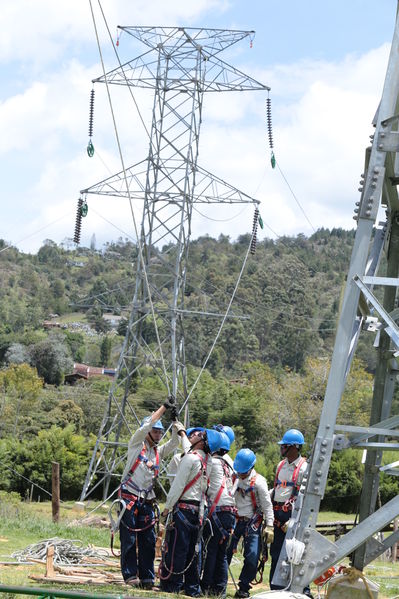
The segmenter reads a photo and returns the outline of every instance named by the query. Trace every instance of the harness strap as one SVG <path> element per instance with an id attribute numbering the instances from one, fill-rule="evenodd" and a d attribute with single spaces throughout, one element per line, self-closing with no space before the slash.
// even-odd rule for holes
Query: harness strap
<path id="1" fill-rule="evenodd" d="M 251 497 L 251 499 L 254 511 L 256 512 L 257 508 L 257 504 L 256 500 L 255 489 L 256 473 L 249 482 L 249 486 L 245 491 L 245 493 L 250 493 Z"/>
<path id="2" fill-rule="evenodd" d="M 206 471 L 209 454 L 206 454 L 205 460 L 199 453 L 198 453 L 194 451 L 192 454 L 197 456 L 201 462 L 201 466 L 199 471 L 198 472 L 191 481 L 190 480 L 184 488 L 180 497 L 182 497 L 197 481 L 201 476 L 201 475 L 205 473 L 206 475 Z"/>
<path id="3" fill-rule="evenodd" d="M 208 517 L 210 518 L 214 512 L 217 506 L 222 494 L 226 484 L 226 477 L 224 474 L 223 478 L 222 483 L 218 492 L 214 500 L 210 509 L 209 508 Z"/>
<path id="4" fill-rule="evenodd" d="M 153 486 L 153 481 L 149 488 L 144 490 L 140 489 L 135 485 L 132 484 L 133 475 L 135 471 L 141 462 L 147 465 L 148 469 L 153 471 L 155 480 L 158 476 L 159 472 L 159 454 L 156 446 L 154 446 L 155 459 L 155 463 L 151 462 L 146 455 L 147 450 L 145 444 L 144 444 L 142 449 L 140 453 L 137 457 L 129 472 L 129 476 L 126 480 L 122 482 L 121 486 L 131 484 L 135 487 L 137 491 L 144 491 L 146 495 L 151 491 Z M 121 497 L 121 489 L 120 487 L 118 494 Z"/>
<path id="5" fill-rule="evenodd" d="M 295 467 L 292 477 L 292 481 L 279 481 L 279 475 L 281 470 L 285 462 L 285 459 L 280 462 L 277 467 L 276 472 L 274 483 L 274 489 L 278 486 L 285 488 L 286 487 L 293 487 L 293 491 L 299 491 L 299 487 L 297 483 L 300 471 L 302 466 L 306 461 L 306 457 L 301 457 L 298 463 Z"/>

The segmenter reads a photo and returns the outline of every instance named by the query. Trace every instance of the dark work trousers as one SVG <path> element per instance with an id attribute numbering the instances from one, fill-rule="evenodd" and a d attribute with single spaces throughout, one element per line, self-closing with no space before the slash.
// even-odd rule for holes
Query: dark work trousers
<path id="1" fill-rule="evenodd" d="M 249 520 L 242 520 L 238 519 L 230 545 L 227 551 L 227 558 L 229 565 L 233 555 L 236 551 L 240 538 L 243 537 L 243 548 L 244 562 L 239 579 L 239 590 L 248 592 L 250 588 L 250 584 L 256 578 L 257 569 L 261 548 L 260 526 L 253 526 Z"/>
<path id="2" fill-rule="evenodd" d="M 236 520 L 234 513 L 217 509 L 204 529 L 203 544 L 206 549 L 204 556 L 205 559 L 201 584 L 202 591 L 210 594 L 225 597 L 228 578 L 228 565 L 226 552 L 231 532 L 234 529 Z"/>
<path id="3" fill-rule="evenodd" d="M 195 552 L 198 539 L 199 525 L 198 511 L 191 509 L 177 509 L 173 515 L 172 528 L 167 532 L 165 552 L 160 573 L 160 586 L 162 591 L 173 593 L 178 593 L 184 590 L 184 594 L 194 597 L 201 595 L 201 591 L 199 583 L 200 567 L 200 560 L 201 546 L 198 547 L 198 555 Z"/>
<path id="4" fill-rule="evenodd" d="M 138 500 L 130 508 L 125 510 L 120 523 L 121 563 L 121 569 L 123 577 L 125 581 L 138 575 L 141 582 L 146 583 L 154 583 L 155 578 L 154 569 L 155 547 L 156 537 L 154 527 L 154 513 L 153 504 Z M 143 529 L 137 532 L 131 529 Z"/>

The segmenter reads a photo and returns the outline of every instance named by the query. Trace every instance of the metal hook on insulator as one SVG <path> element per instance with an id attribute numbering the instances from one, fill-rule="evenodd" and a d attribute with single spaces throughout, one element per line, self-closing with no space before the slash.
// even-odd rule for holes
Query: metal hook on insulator
<path id="1" fill-rule="evenodd" d="M 81 235 L 82 217 L 87 216 L 88 210 L 88 206 L 86 201 L 79 197 L 78 204 L 76 216 L 75 226 L 75 230 L 73 239 L 74 243 L 79 244 Z"/>
<path id="2" fill-rule="evenodd" d="M 276 162 L 274 152 L 272 124 L 271 107 L 271 100 L 269 96 L 269 94 L 266 103 L 267 126 L 268 131 L 269 147 L 271 151 L 271 164 L 272 168 L 275 168 Z"/>
<path id="3" fill-rule="evenodd" d="M 253 256 L 254 255 L 256 251 L 257 239 L 257 229 L 259 214 L 259 209 L 256 207 L 255 209 L 253 221 L 252 235 L 250 247 L 250 252 Z"/>

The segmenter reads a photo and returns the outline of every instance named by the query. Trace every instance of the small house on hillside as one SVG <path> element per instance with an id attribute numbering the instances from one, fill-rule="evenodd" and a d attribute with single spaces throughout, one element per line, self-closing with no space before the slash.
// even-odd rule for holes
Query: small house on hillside
<path id="1" fill-rule="evenodd" d="M 78 363 L 74 363 L 73 368 L 73 372 L 65 375 L 65 383 L 73 385 L 77 380 L 82 379 L 87 379 L 98 376 L 109 376 L 113 377 L 115 374 L 115 369 L 100 367 L 91 366 L 83 364 Z"/>

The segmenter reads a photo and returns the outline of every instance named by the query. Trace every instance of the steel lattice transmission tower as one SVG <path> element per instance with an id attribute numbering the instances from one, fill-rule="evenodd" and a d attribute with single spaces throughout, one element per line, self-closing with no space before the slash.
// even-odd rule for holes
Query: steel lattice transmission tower
<path id="1" fill-rule="evenodd" d="M 399 495 L 376 510 L 380 472 L 399 477 L 399 460 L 384 466 L 382 460 L 383 450 L 399 450 L 399 415 L 392 402 L 397 383 L 399 367 L 399 311 L 398 307 L 399 269 L 399 199 L 397 186 L 399 182 L 399 19 L 398 12 L 382 96 L 373 124 L 375 128 L 371 146 L 366 151 L 364 174 L 361 178 L 360 197 L 355 209 L 357 227 L 320 422 L 312 453 L 306 488 L 299 494 L 286 537 L 293 543 L 303 543 L 303 554 L 288 562 L 287 554 L 283 549 L 273 582 L 295 592 L 301 592 L 303 588 L 333 565 L 350 555 L 354 566 L 360 570 L 399 540 L 399 531 L 394 532 L 379 541 L 372 536 L 399 515 Z M 359 524 L 333 543 L 316 531 L 317 517 L 326 486 L 332 450 L 344 450 L 349 447 L 362 448 L 367 450 L 359 513 Z M 369 415 L 369 426 L 360 426 L 356 422 L 344 425 L 337 424 L 338 411 L 360 335 L 373 334 L 377 357 L 372 400 Z M 384 222 L 378 222 L 381 213 L 386 215 Z"/>
<path id="2" fill-rule="evenodd" d="M 217 58 L 222 51 L 244 38 L 253 36 L 253 32 L 208 29 L 149 27 L 120 27 L 124 32 L 138 39 L 149 48 L 147 52 L 94 81 L 112 84 L 153 89 L 154 98 L 148 158 L 83 191 L 82 195 L 95 194 L 124 197 L 139 205 L 142 212 L 139 249 L 143 259 L 138 259 L 133 303 L 127 331 L 117 367 L 117 373 L 108 398 L 108 403 L 81 495 L 83 501 L 99 484 L 104 483 L 104 496 L 108 493 L 109 480 L 127 451 L 121 440 L 126 440 L 138 423 L 135 408 L 129 400 L 132 382 L 143 367 L 157 372 L 164 385 L 176 398 L 181 407 L 187 396 L 183 321 L 184 315 L 184 294 L 193 205 L 198 204 L 241 204 L 258 202 L 202 168 L 197 163 L 204 93 L 270 89 Z M 154 315 L 159 334 L 159 343 L 154 343 Z"/>

